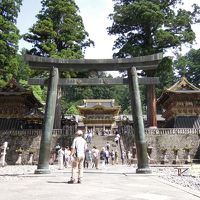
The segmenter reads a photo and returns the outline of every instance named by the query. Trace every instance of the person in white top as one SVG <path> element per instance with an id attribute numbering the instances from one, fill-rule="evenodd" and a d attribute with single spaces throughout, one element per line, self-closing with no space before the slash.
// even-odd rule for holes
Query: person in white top
<path id="1" fill-rule="evenodd" d="M 73 157 L 72 160 L 72 167 L 71 180 L 67 182 L 72 184 L 76 182 L 76 178 L 77 178 L 77 183 L 81 183 L 83 176 L 83 165 L 85 156 L 85 152 L 87 148 L 87 144 L 86 140 L 81 136 L 83 136 L 83 132 L 80 130 L 79 129 L 76 133 L 77 137 L 74 138 L 71 148 L 71 156 Z M 75 176 L 78 174 L 78 177 Z M 77 172 L 78 169 L 78 173 Z"/>
<path id="2" fill-rule="evenodd" d="M 64 163 L 65 167 L 69 167 L 71 163 L 71 159 L 70 161 L 71 156 L 70 158 L 71 152 L 68 146 L 65 148 L 65 157 L 64 155 L 65 158 Z"/>
<path id="3" fill-rule="evenodd" d="M 58 163 L 60 171 L 62 168 L 63 170 L 64 164 L 63 166 L 64 162 L 63 164 L 64 160 L 64 158 L 65 150 L 64 152 L 65 148 L 63 146 L 62 149 L 61 147 L 59 151 L 58 149 Z"/>
<path id="4" fill-rule="evenodd" d="M 131 164 L 132 158 L 132 154 L 129 150 L 127 154 L 127 160 L 128 158 L 127 163 L 130 167 L 132 163 Z"/>
<path id="5" fill-rule="evenodd" d="M 96 146 L 93 146 L 92 152 L 93 162 L 94 165 L 96 169 L 98 169 L 99 157 L 99 151 Z"/>

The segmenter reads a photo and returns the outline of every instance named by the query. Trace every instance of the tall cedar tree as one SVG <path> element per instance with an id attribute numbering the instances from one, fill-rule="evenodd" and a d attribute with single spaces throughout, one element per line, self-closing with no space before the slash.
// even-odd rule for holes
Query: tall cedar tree
<path id="1" fill-rule="evenodd" d="M 69 58 L 67 59 L 83 58 L 83 54 L 86 47 L 87 47 L 94 43 L 88 38 L 88 33 L 85 31 L 82 19 L 80 15 L 78 15 L 79 9 L 74 0 L 41 0 L 42 8 L 37 17 L 37 22 L 29 29 L 29 33 L 24 35 L 24 39 L 28 42 L 32 43 L 33 47 L 30 51 L 31 54 L 35 55 L 51 57 L 58 58 Z"/>
<path id="2" fill-rule="evenodd" d="M 16 20 L 18 16 L 19 10 L 20 12 L 20 7 L 22 4 L 22 0 L 1 0 L 0 3 L 0 68 L 3 72 L 4 73 L 0 73 L 0 79 L 3 80 L 7 81 L 9 79 L 13 76 L 15 77 L 17 75 L 18 71 L 17 50 L 18 52 L 18 42 L 20 38 L 19 31 L 16 26 Z"/>
<path id="3" fill-rule="evenodd" d="M 183 2 L 180 0 L 112 0 L 116 2 L 114 8 L 114 13 L 109 16 L 113 21 L 112 26 L 108 28 L 109 34 L 118 35 L 118 37 L 114 44 L 114 48 L 120 50 L 113 55 L 117 57 L 140 56 L 147 55 L 165 51 L 169 48 L 173 48 L 180 47 L 181 44 L 185 43 L 192 44 L 195 39 L 195 34 L 190 26 L 193 24 L 199 22 L 198 18 L 200 13 L 200 9 L 195 3 L 193 6 L 193 11 L 187 11 L 183 9 L 175 7 Z"/>
<path id="4" fill-rule="evenodd" d="M 88 33 L 85 31 L 82 19 L 80 15 L 78 15 L 79 9 L 74 0 L 41 0 L 42 8 L 37 17 L 38 19 L 36 23 L 29 29 L 29 33 L 25 34 L 24 37 L 25 40 L 33 44 L 33 48 L 28 53 L 35 55 L 48 57 L 61 58 L 76 59 L 83 58 L 85 48 L 89 46 L 94 43 L 88 37 Z M 55 119 L 54 128 L 60 128 L 61 108 L 61 88 L 58 89 L 56 112 Z M 60 77 L 66 76 L 70 77 L 77 76 L 77 73 L 60 72 Z"/>
<path id="5" fill-rule="evenodd" d="M 118 36 L 114 44 L 114 48 L 117 52 L 112 56 L 122 58 L 132 56 L 140 56 L 152 54 L 160 52 L 164 52 L 170 48 L 174 48 L 175 50 L 183 44 L 192 44 L 195 39 L 195 34 L 192 29 L 191 25 L 195 23 L 199 23 L 200 8 L 195 3 L 193 6 L 193 11 L 189 11 L 179 8 L 183 1 L 179 0 L 112 0 L 115 2 L 114 9 L 114 13 L 109 15 L 113 22 L 112 26 L 107 28 L 109 34 Z M 157 90 L 159 96 L 165 86 L 166 87 L 172 84 L 173 74 L 172 62 L 170 58 L 164 58 L 158 67 L 157 72 L 155 75 L 160 77 L 161 84 L 159 86 Z M 154 73 L 148 74 L 145 75 L 154 75 Z"/>

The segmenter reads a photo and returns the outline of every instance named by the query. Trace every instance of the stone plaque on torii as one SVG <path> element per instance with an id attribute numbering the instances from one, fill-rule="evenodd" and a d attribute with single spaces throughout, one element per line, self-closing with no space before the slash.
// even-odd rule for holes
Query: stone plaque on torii
<path id="1" fill-rule="evenodd" d="M 131 96 L 131 103 L 133 119 L 134 121 L 135 137 L 137 152 L 138 167 L 136 171 L 138 173 L 151 173 L 148 163 L 147 153 L 147 149 L 144 131 L 144 127 L 142 111 L 139 88 L 138 81 L 142 84 L 153 85 L 158 84 L 158 78 L 154 77 L 148 78 L 138 79 L 136 70 L 152 71 L 156 69 L 163 56 L 162 52 L 157 54 L 132 58 L 110 59 L 58 59 L 28 55 L 25 56 L 25 59 L 29 64 L 32 69 L 43 70 L 49 70 L 50 73 L 48 81 L 44 79 L 33 79 L 29 80 L 29 83 L 34 84 L 48 84 L 48 88 L 45 112 L 45 122 L 43 128 L 40 146 L 39 160 L 37 170 L 34 172 L 39 174 L 50 173 L 49 166 L 50 147 L 56 106 L 57 90 L 57 85 L 91 85 L 114 84 L 128 84 Z M 128 70 L 128 79 L 116 78 L 118 79 L 59 79 L 59 70 L 62 71 L 122 71 Z M 156 118 L 155 91 L 151 91 L 151 97 L 150 101 L 151 111 L 152 122 L 156 123 Z M 154 127 L 156 124 L 152 124 Z"/>

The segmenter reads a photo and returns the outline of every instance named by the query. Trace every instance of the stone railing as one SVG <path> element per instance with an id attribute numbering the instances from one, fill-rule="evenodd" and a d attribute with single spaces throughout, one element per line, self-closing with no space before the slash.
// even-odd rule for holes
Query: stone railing
<path id="1" fill-rule="evenodd" d="M 7 135 L 18 136 L 26 136 L 24 135 L 31 136 L 38 136 L 42 134 L 42 130 L 40 129 L 27 129 L 25 130 L 0 130 L 0 134 L 1 136 L 5 135 L 9 136 Z M 54 129 L 52 133 L 52 135 L 72 135 L 73 133 L 73 131 L 60 129 Z"/>
<path id="2" fill-rule="evenodd" d="M 145 134 L 150 135 L 188 135 L 186 134 L 193 135 L 200 135 L 200 129 L 188 128 L 159 128 L 153 129 L 149 128 L 145 128 Z"/>
<path id="3" fill-rule="evenodd" d="M 187 134 L 192 135 L 200 135 L 200 129 L 188 128 L 145 128 L 144 131 L 145 131 L 145 135 L 189 135 Z M 119 131 L 122 135 L 132 135 L 134 133 L 134 129 L 126 126 L 126 127 L 121 128 Z"/>
<path id="4" fill-rule="evenodd" d="M 157 128 L 153 129 L 149 128 L 145 128 L 145 134 L 148 135 L 185 135 L 189 134 L 194 135 L 200 135 L 200 129 L 186 128 Z M 0 130 L 0 135 L 28 135 L 37 136 L 42 134 L 42 130 L 40 129 L 28 129 L 24 130 Z M 56 129 L 54 129 L 52 133 L 54 135 L 70 135 L 74 134 L 74 131 L 70 130 Z M 132 132 L 132 130 L 130 130 L 124 133 L 125 136 L 127 132 L 129 135 L 130 133 L 128 132 Z"/>

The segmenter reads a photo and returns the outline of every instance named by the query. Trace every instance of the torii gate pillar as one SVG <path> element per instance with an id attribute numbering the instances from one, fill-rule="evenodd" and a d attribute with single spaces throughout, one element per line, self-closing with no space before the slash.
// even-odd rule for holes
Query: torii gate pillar
<path id="1" fill-rule="evenodd" d="M 136 169 L 136 173 L 144 174 L 148 174 L 152 172 L 151 171 L 149 167 L 147 153 L 147 146 L 145 138 L 144 125 L 143 119 L 141 102 L 139 88 L 138 80 L 137 76 L 137 72 L 135 67 L 132 67 L 132 68 L 128 70 L 129 86 L 131 97 L 131 104 L 133 120 L 135 133 L 135 139 L 137 152 L 138 168 Z"/>
<path id="2" fill-rule="evenodd" d="M 51 143 L 52 135 L 54 120 L 55 110 L 56 106 L 57 92 L 58 83 L 59 79 L 59 75 L 58 68 L 52 68 L 50 74 L 49 79 L 47 96 L 45 112 L 44 123 L 45 123 L 43 127 L 40 145 L 39 160 L 37 167 L 36 171 L 35 169 L 35 174 L 46 174 L 50 173 L 49 167 L 50 147 Z"/>

